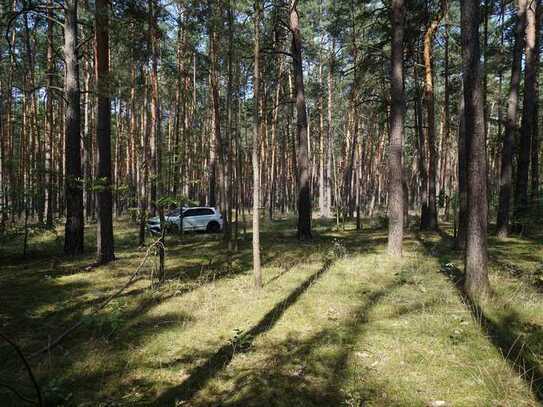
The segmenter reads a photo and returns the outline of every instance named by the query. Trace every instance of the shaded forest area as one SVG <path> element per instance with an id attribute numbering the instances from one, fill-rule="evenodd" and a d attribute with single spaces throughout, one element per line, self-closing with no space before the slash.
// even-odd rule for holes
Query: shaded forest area
<path id="1" fill-rule="evenodd" d="M 0 367 L 0 399 L 47 405 L 107 402 L 206 405 L 226 400 L 233 405 L 263 405 L 278 397 L 277 405 L 482 405 L 505 399 L 505 405 L 535 405 L 543 399 L 543 340 L 540 335 L 543 209 L 539 98 L 542 0 L 378 0 L 307 1 L 155 0 L 0 0 L 0 289 L 0 355 L 10 359 L 4 372 Z M 447 380 L 466 390 L 471 385 L 451 360 L 450 377 L 432 362 L 390 357 L 392 343 L 385 333 L 402 324 L 404 312 L 412 329 L 405 331 L 399 353 L 435 349 L 441 358 L 458 357 L 468 366 L 484 366 L 475 376 L 483 385 L 471 401 L 446 388 Z M 221 235 L 184 232 L 183 207 L 213 207 L 221 211 Z M 162 360 L 169 338 L 178 345 L 179 359 L 149 370 L 154 357 L 129 355 L 127 349 L 144 349 Z M 407 342 L 430 335 L 412 312 L 411 305 L 436 324 L 440 346 L 426 342 L 410 347 Z M 421 372 L 437 391 L 427 391 L 412 369 L 402 383 L 391 380 L 401 363 Z M 360 368 L 371 378 L 374 368 L 386 376 L 358 386 Z M 383 353 L 388 355 L 368 367 L 359 361 Z M 162 232 L 152 237 L 148 225 L 157 218 Z M 99 357 L 110 352 L 114 367 L 109 371 Z M 297 318 L 302 309 L 305 313 L 324 312 L 326 317 Z M 169 219 L 173 210 L 182 210 L 177 228 Z M 68 355 L 73 345 L 86 349 L 79 356 Z M 466 315 L 450 321 L 447 308 Z M 313 284 L 328 308 L 320 310 Z M 84 383 L 94 374 L 102 389 Z M 254 302 L 254 314 L 246 313 L 247 301 Z M 240 290 L 228 305 L 228 290 Z M 323 382 L 325 375 L 338 375 L 337 381 Z M 297 366 L 284 359 L 292 350 Z M 380 318 L 390 319 L 391 326 L 379 326 Z M 215 326 L 216 333 L 203 332 L 203 326 Z M 291 377 L 301 380 L 300 387 L 292 388 Z M 272 356 L 274 345 L 287 352 Z M 375 346 L 363 341 L 377 334 Z M 52 293 L 31 293 L 34 286 Z M 123 373 L 128 383 L 112 378 Z M 192 297 L 201 310 L 186 302 Z M 127 359 L 135 368 L 121 367 Z"/>

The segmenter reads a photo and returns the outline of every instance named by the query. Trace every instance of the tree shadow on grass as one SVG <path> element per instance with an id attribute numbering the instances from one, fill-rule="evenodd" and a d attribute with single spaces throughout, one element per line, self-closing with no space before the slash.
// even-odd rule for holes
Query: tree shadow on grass
<path id="1" fill-rule="evenodd" d="M 543 327 L 525 322 L 518 313 L 502 300 L 495 295 L 490 299 L 491 305 L 506 311 L 503 317 L 491 318 L 482 305 L 473 300 L 466 295 L 464 289 L 465 274 L 455 266 L 447 266 L 450 258 L 450 239 L 447 235 L 443 237 L 441 242 L 435 243 L 428 243 L 419 234 L 415 237 L 420 241 L 427 252 L 436 253 L 441 263 L 440 271 L 451 280 L 455 287 L 459 296 L 490 341 L 501 353 L 510 366 L 515 369 L 539 402 L 543 402 L 543 369 L 541 363 L 543 356 Z"/>
<path id="2" fill-rule="evenodd" d="M 283 301 L 278 304 L 256 325 L 235 343 L 226 344 L 201 365 L 192 371 L 183 383 L 166 391 L 154 403 L 158 405 L 174 405 L 179 402 L 189 405 L 256 406 L 282 406 L 365 405 L 366 402 L 384 397 L 392 404 L 397 401 L 393 393 L 388 392 L 384 381 L 372 372 L 370 366 L 362 367 L 362 375 L 349 383 L 349 361 L 358 339 L 365 333 L 370 312 L 383 298 L 405 283 L 397 277 L 383 288 L 367 294 L 361 289 L 359 295 L 364 299 L 349 318 L 342 323 L 321 330 L 304 340 L 291 335 L 279 343 L 260 345 L 258 351 L 265 359 L 233 369 L 226 369 L 236 354 L 252 353 L 255 337 L 270 330 L 288 307 L 293 304 L 308 287 L 327 270 L 327 265 L 310 277 L 296 289 Z M 230 384 L 223 391 L 211 386 L 209 392 L 199 393 L 214 378 L 219 377 Z M 422 305 L 416 304 L 390 316 L 394 318 L 419 310 Z M 424 404 L 413 393 L 411 403 Z M 185 360 L 176 360 L 170 367 Z"/>
<path id="3" fill-rule="evenodd" d="M 490 299 L 497 305 L 508 309 L 504 316 L 496 319 L 490 318 L 480 305 L 466 296 L 463 289 L 464 285 L 464 274 L 455 268 L 449 268 L 441 271 L 452 280 L 456 287 L 459 295 L 470 311 L 473 317 L 480 325 L 493 344 L 526 383 L 538 401 L 543 402 L 543 369 L 541 365 L 541 359 L 543 355 L 543 329 L 539 326 L 524 322 L 516 311 L 510 308 L 497 297 Z"/>
<path id="4" fill-rule="evenodd" d="M 182 383 L 164 392 L 156 401 L 157 404 L 162 404 L 179 400 L 189 400 L 201 389 L 205 386 L 208 381 L 214 377 L 230 363 L 236 351 L 237 344 L 243 343 L 247 346 L 253 342 L 255 337 L 272 329 L 282 316 L 287 309 L 294 304 L 307 289 L 321 277 L 331 266 L 331 261 L 326 261 L 324 265 L 315 273 L 309 277 L 271 310 L 252 328 L 231 342 L 222 346 L 204 363 L 191 371 L 188 378 Z"/>

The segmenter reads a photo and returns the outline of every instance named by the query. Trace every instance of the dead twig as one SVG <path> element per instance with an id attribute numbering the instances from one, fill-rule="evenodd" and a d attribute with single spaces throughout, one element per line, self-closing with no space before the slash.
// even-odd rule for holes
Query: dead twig
<path id="1" fill-rule="evenodd" d="M 14 348 L 17 354 L 23 363 L 32 382 L 37 394 L 38 401 L 37 403 L 40 407 L 44 405 L 40 387 L 39 386 L 31 368 L 26 358 L 21 350 L 17 344 L 6 336 L 0 332 L 0 337 L 11 346 Z M 9 389 L 21 399 L 28 402 L 35 403 L 35 402 L 23 396 L 13 388 L 6 384 L 0 384 L 4 387 Z"/>
<path id="2" fill-rule="evenodd" d="M 148 248 L 142 261 L 135 271 L 123 286 L 104 300 L 101 304 L 89 314 L 92 315 L 105 308 L 111 301 L 117 297 L 127 288 L 132 284 L 142 269 L 151 253 L 153 248 L 160 244 L 160 239 L 151 244 Z M 65 331 L 49 344 L 43 348 L 31 354 L 28 358 L 33 358 L 42 354 L 50 351 L 71 333 L 81 326 L 84 322 L 83 318 Z"/>

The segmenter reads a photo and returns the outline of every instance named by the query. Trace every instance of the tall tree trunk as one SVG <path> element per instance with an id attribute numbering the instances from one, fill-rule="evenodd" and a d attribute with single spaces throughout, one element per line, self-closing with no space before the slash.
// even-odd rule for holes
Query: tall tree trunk
<path id="1" fill-rule="evenodd" d="M 540 148 L 539 135 L 539 124 L 538 120 L 539 104 L 539 82 L 536 78 L 535 84 L 536 88 L 534 103 L 535 104 L 533 116 L 533 128 L 531 144 L 531 189 L 530 200 L 532 205 L 537 203 L 539 196 L 539 179 L 540 181 L 539 172 L 540 168 L 539 157 Z M 535 62 L 536 70 L 535 77 L 538 77 L 540 59 L 541 25 L 542 12 L 540 9 L 541 4 L 537 3 L 538 9 L 536 13 L 536 38 L 535 47 L 536 53 Z"/>
<path id="2" fill-rule="evenodd" d="M 421 214 L 421 229 L 426 230 L 434 230 L 438 228 L 437 216 L 436 193 L 436 142 L 434 92 L 433 81 L 433 65 L 432 56 L 433 40 L 442 17 L 443 7 L 433 21 L 429 25 L 424 35 L 424 48 L 423 52 L 424 64 L 424 100 L 426 108 L 427 118 L 427 142 L 429 153 L 428 178 L 428 192 L 426 205 L 423 205 L 423 210 Z"/>
<path id="3" fill-rule="evenodd" d="M 297 116 L 297 136 L 298 142 L 297 155 L 298 177 L 298 238 L 302 240 L 311 239 L 311 224 L 312 208 L 310 188 L 309 163 L 307 133 L 307 116 L 303 78 L 302 53 L 302 45 L 297 6 L 297 0 L 291 0 L 290 7 L 290 27 L 292 34 L 291 52 L 293 56 L 293 67 L 295 79 L 296 104 Z"/>
<path id="4" fill-rule="evenodd" d="M 148 119 L 148 94 L 144 68 L 141 68 L 141 75 L 143 82 L 144 80 L 141 113 L 141 119 L 139 147 L 140 151 L 139 158 L 139 170 L 138 172 L 139 178 L 137 183 L 139 192 L 139 245 L 141 246 L 145 244 L 145 227 L 147 219 L 148 203 L 148 194 L 149 164 L 148 128 L 149 130 Z"/>
<path id="5" fill-rule="evenodd" d="M 80 129 L 81 123 L 78 55 L 77 0 L 66 0 L 64 5 L 65 13 L 64 31 L 65 39 L 64 47 L 65 69 L 65 90 L 66 100 L 65 123 L 65 136 L 66 140 L 65 147 L 66 164 L 65 185 L 66 215 L 64 250 L 66 254 L 73 255 L 82 253 L 84 249 L 84 231 L 83 198 L 82 187 L 80 181 L 82 175 L 81 166 L 81 140 Z"/>
<path id="6" fill-rule="evenodd" d="M 334 135 L 333 118 L 333 98 L 334 84 L 333 80 L 334 64 L 334 59 L 335 45 L 332 40 L 332 47 L 329 59 L 328 68 L 328 76 L 327 80 L 328 84 L 328 90 L 327 113 L 328 124 L 326 136 L 326 154 L 325 158 L 326 168 L 324 176 L 324 193 L 325 197 L 324 208 L 324 215 L 327 219 L 331 217 L 332 195 L 332 177 L 333 173 L 332 166 L 332 156 Z"/>
<path id="7" fill-rule="evenodd" d="M 513 48 L 510 91 L 508 99 L 507 116 L 505 126 L 501 162 L 500 180 L 499 203 L 497 218 L 497 231 L 498 237 L 502 238 L 507 237 L 509 225 L 512 184 L 513 148 L 514 137 L 517 127 L 518 96 L 521 77 L 521 69 L 522 51 L 524 47 L 524 35 L 526 23 L 526 10 L 527 0 L 517 0 L 517 17 L 515 37 L 515 42 Z"/>
<path id="8" fill-rule="evenodd" d="M 398 257 L 402 256 L 403 224 L 403 170 L 402 159 L 404 126 L 403 122 L 405 106 L 403 84 L 403 50 L 405 7 L 404 0 L 392 0 L 392 32 L 391 55 L 391 93 L 389 159 L 389 221 L 388 244 L 388 252 L 391 256 Z"/>
<path id="9" fill-rule="evenodd" d="M 485 136 L 484 131 L 484 114 L 482 102 L 482 92 L 479 39 L 480 9 L 480 0 L 464 0 L 461 4 L 461 22 L 463 57 L 463 83 L 464 87 L 467 170 L 468 211 L 467 216 L 467 234 L 465 258 L 465 290 L 469 297 L 474 298 L 488 294 L 490 290 L 487 267 L 487 182 Z"/>
<path id="10" fill-rule="evenodd" d="M 84 64 L 83 69 L 84 81 L 83 79 L 84 91 L 84 109 L 83 116 L 84 120 L 83 131 L 83 169 L 85 181 L 84 184 L 84 200 L 86 219 L 95 219 L 95 201 L 94 199 L 95 193 L 93 189 L 94 161 L 93 136 L 91 130 L 92 109 L 94 96 L 91 96 L 90 90 L 92 63 L 88 58 Z"/>
<path id="11" fill-rule="evenodd" d="M 228 39 L 227 72 L 227 88 L 226 92 L 227 120 L 226 131 L 224 136 L 225 140 L 225 144 L 223 153 L 223 198 L 222 207 L 224 210 L 223 214 L 224 222 L 224 239 L 228 245 L 228 250 L 232 251 L 232 237 L 231 220 L 233 196 L 233 186 L 232 182 L 233 174 L 233 156 L 232 141 L 233 105 L 232 101 L 233 81 L 233 64 L 234 52 L 233 48 L 234 24 L 234 12 L 232 8 L 231 0 L 227 0 L 227 7 Z M 224 163 L 225 159 L 228 163 Z"/>
<path id="12" fill-rule="evenodd" d="M 449 33 L 450 28 L 449 21 L 449 5 L 448 0 L 445 0 L 443 4 L 444 10 L 445 22 L 444 69 L 444 98 L 442 114 L 443 136 L 442 134 L 441 149 L 440 178 L 440 183 L 439 194 L 445 198 L 445 220 L 448 221 L 449 212 L 450 194 L 450 189 L 446 188 L 448 169 L 449 165 L 450 121 L 450 77 L 450 56 Z"/>
<path id="13" fill-rule="evenodd" d="M 47 46 L 47 90 L 46 113 L 46 140 L 45 157 L 46 197 L 45 203 L 46 221 L 46 227 L 50 229 L 53 225 L 53 217 L 54 217 L 52 204 L 53 202 L 53 184 L 52 180 L 53 170 L 53 162 L 52 158 L 53 154 L 54 129 L 53 116 L 53 98 L 52 89 L 54 69 L 53 42 L 53 23 L 52 19 L 53 15 L 53 0 L 48 0 Z"/>
<path id="14" fill-rule="evenodd" d="M 255 31 L 254 66 L 254 102 L 255 102 L 253 139 L 252 154 L 253 178 L 253 203 L 252 224 L 253 271 L 255 278 L 255 286 L 258 288 L 262 287 L 260 248 L 259 201 L 260 194 L 259 163 L 259 144 L 261 137 L 260 94 L 260 29 L 261 7 L 260 0 L 256 0 L 255 5 L 255 18 L 254 27 Z"/>
<path id="15" fill-rule="evenodd" d="M 423 218 L 427 218 L 428 208 L 428 170 L 427 166 L 426 139 L 425 132 L 428 130 L 424 128 L 423 117 L 423 113 L 421 103 L 421 90 L 419 86 L 416 85 L 416 91 L 414 103 L 415 117 L 415 124 L 417 135 L 418 163 L 418 169 L 420 180 L 419 200 L 421 205 L 421 225 Z M 418 69 L 417 64 L 414 64 L 413 69 L 414 72 L 415 84 L 419 83 Z"/>
<path id="16" fill-rule="evenodd" d="M 322 57 L 320 54 L 319 63 L 319 89 L 318 100 L 319 122 L 319 211 L 321 217 L 325 217 L 326 198 L 325 185 L 325 146 L 324 123 L 324 114 L 323 97 L 324 93 L 323 76 L 323 68 Z"/>
<path id="17" fill-rule="evenodd" d="M 159 48 L 158 41 L 159 37 L 158 26 L 158 4 L 157 0 L 151 0 L 149 3 L 150 21 L 149 34 L 151 58 L 151 72 L 150 76 L 151 86 L 151 124 L 150 128 L 151 132 L 151 158 L 155 179 L 151 185 L 151 190 L 153 205 L 158 211 L 162 233 L 158 247 L 159 264 L 158 275 L 161 282 L 165 277 L 165 254 L 164 250 L 165 242 L 165 233 L 166 227 L 164 215 L 164 205 L 160 202 L 164 195 L 164 187 L 162 167 L 162 153 L 163 147 L 159 100 L 158 77 L 158 70 Z"/>
<path id="18" fill-rule="evenodd" d="M 216 15 L 218 6 L 214 4 L 214 0 L 208 0 L 208 4 L 210 16 L 209 29 L 209 35 L 210 43 L 209 48 L 211 64 L 210 71 L 212 114 L 212 120 L 213 126 L 212 130 L 213 136 L 209 166 L 209 189 L 208 204 L 211 206 L 224 205 L 224 196 L 224 175 L 222 147 L 220 107 L 219 88 L 218 55 L 219 40 L 218 23 L 220 16 Z M 217 201 L 217 191 L 219 199 Z"/>
<path id="19" fill-rule="evenodd" d="M 111 106 L 109 94 L 111 84 L 109 78 L 109 7 L 107 0 L 96 0 L 95 28 L 96 42 L 96 59 L 97 109 L 96 137 L 98 149 L 97 160 L 97 176 L 100 187 L 97 193 L 98 219 L 97 230 L 97 264 L 105 264 L 115 259 L 112 215 L 112 203 L 111 138 Z"/>
<path id="20" fill-rule="evenodd" d="M 463 92 L 460 98 L 459 109 L 458 140 L 457 139 L 458 151 L 458 230 L 455 243 L 458 248 L 465 249 L 466 245 L 468 208 L 467 189 L 467 162 L 466 139 L 466 131 L 465 106 Z"/>
<path id="21" fill-rule="evenodd" d="M 536 125 L 537 71 L 538 51 L 536 48 L 536 36 L 539 34 L 537 30 L 537 19 L 536 15 L 539 4 L 539 0 L 529 0 L 526 11 L 526 19 L 525 66 L 524 91 L 524 97 L 517 163 L 517 178 L 515 196 L 515 213 L 516 221 L 522 224 L 526 222 L 524 218 L 528 209 L 528 191 L 530 160 L 531 139 L 535 136 Z"/>

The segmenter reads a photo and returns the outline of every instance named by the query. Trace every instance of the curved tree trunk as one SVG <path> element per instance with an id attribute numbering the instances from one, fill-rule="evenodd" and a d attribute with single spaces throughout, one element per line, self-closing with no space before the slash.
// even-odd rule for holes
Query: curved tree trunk
<path id="1" fill-rule="evenodd" d="M 423 202 L 421 217 L 421 229 L 426 230 L 435 230 L 438 226 L 437 215 L 436 192 L 436 164 L 437 160 L 436 151 L 435 109 L 434 98 L 432 50 L 434 37 L 440 22 L 442 18 L 443 8 L 440 12 L 428 27 L 424 35 L 424 48 L 423 52 L 424 66 L 424 99 L 427 116 L 427 144 L 429 152 L 428 175 L 428 192 L 426 206 Z"/>

